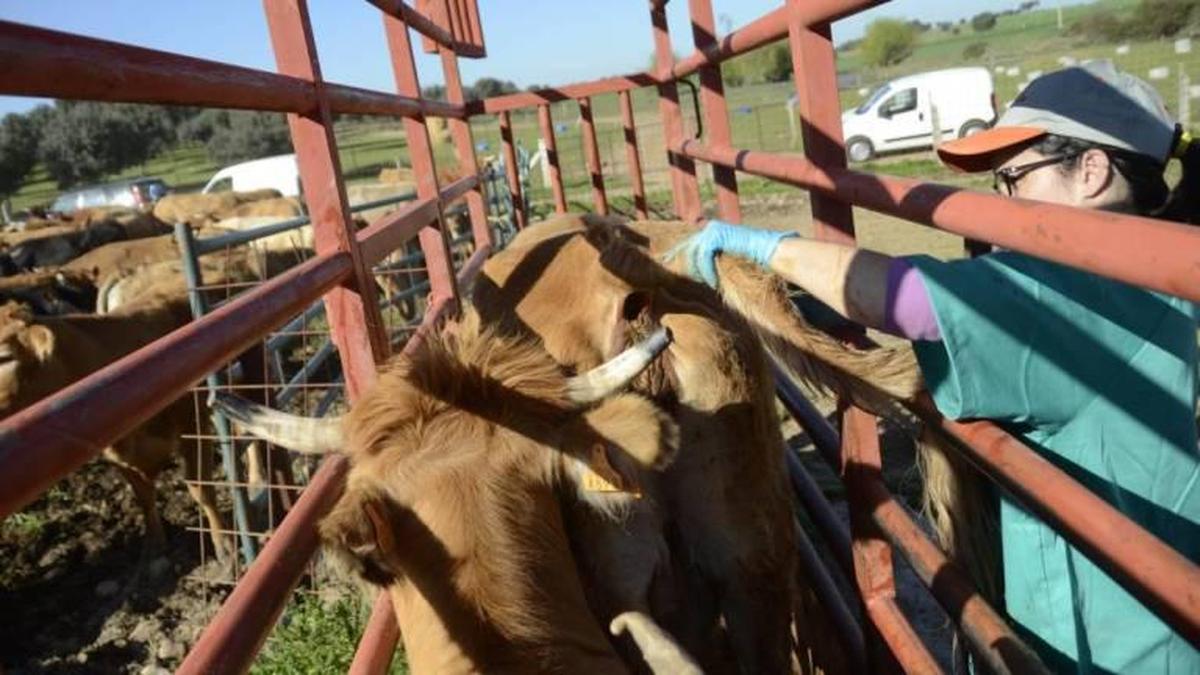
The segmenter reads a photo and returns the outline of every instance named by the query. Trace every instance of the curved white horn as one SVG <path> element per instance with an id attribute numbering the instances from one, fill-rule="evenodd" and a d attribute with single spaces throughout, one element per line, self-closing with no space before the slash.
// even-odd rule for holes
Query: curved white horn
<path id="1" fill-rule="evenodd" d="M 614 618 L 609 625 L 611 634 L 618 637 L 627 631 L 641 652 L 644 660 L 654 675 L 703 675 L 703 672 L 687 653 L 680 648 L 668 634 L 664 631 L 646 614 L 636 611 L 627 611 Z"/>
<path id="2" fill-rule="evenodd" d="M 228 394 L 216 393 L 214 406 L 253 435 L 285 448 L 306 454 L 324 454 L 340 451 L 344 440 L 340 417 L 312 418 L 288 414 Z"/>
<path id="3" fill-rule="evenodd" d="M 671 342 L 672 336 L 667 328 L 659 327 L 654 333 L 603 364 L 586 372 L 568 379 L 568 396 L 574 403 L 585 404 L 601 400 L 623 389 L 647 367 Z"/>

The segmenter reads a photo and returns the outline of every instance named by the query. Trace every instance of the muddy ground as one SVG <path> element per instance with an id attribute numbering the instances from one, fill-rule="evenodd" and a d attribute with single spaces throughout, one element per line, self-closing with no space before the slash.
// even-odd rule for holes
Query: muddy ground
<path id="1" fill-rule="evenodd" d="M 59 483 L 33 505 L 0 525 L 0 607 L 4 607 L 4 626 L 0 633 L 0 671 L 13 675 L 24 673 L 159 673 L 174 670 L 228 592 L 228 584 L 213 580 L 230 579 L 234 571 L 212 559 L 211 550 L 201 551 L 201 536 L 193 530 L 199 523 L 198 511 L 186 492 L 180 466 L 168 471 L 159 482 L 159 504 L 167 531 L 167 551 L 158 556 L 143 556 L 141 515 L 123 478 L 110 466 L 95 461 Z M 863 212 L 858 221 L 863 242 L 894 254 L 924 250 L 948 257 L 962 249 L 959 239 Z M 948 635 L 944 617 L 907 571 L 898 568 L 899 599 L 945 665 L 948 657 Z M 745 220 L 764 225 L 807 229 L 807 203 L 801 194 L 764 196 L 747 204 Z M 910 445 L 900 435 L 885 435 L 889 482 L 911 497 L 914 492 Z M 831 498 L 840 499 L 839 482 L 807 446 L 806 462 Z M 797 435 L 795 442 L 802 447 L 806 439 Z"/>

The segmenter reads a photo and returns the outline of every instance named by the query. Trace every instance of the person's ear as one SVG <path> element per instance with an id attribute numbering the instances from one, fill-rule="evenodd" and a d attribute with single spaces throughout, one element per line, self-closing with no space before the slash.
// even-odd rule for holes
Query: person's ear
<path id="1" fill-rule="evenodd" d="M 1108 189 L 1112 182 L 1114 167 L 1107 153 L 1097 148 L 1093 148 L 1086 151 L 1079 157 L 1076 175 L 1078 194 L 1080 201 L 1085 203 L 1096 200 Z"/>

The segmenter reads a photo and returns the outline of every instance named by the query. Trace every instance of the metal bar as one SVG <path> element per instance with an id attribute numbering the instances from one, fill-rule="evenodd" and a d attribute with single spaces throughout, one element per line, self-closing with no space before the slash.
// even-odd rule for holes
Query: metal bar
<path id="1" fill-rule="evenodd" d="M 674 150 L 684 138 L 683 118 L 680 110 L 677 87 L 672 79 L 658 84 L 659 105 L 671 176 L 673 203 L 677 216 L 687 221 L 695 221 L 701 217 L 701 207 L 694 162 L 688 157 Z M 665 8 L 661 6 L 651 6 L 651 20 L 654 38 L 656 71 L 660 73 L 669 73 L 674 61 Z"/>
<path id="2" fill-rule="evenodd" d="M 334 354 L 334 343 L 330 340 L 326 340 L 320 347 L 305 363 L 276 395 L 274 403 L 276 407 L 284 407 L 301 390 L 297 387 L 308 380 L 324 363 L 328 358 Z"/>
<path id="3" fill-rule="evenodd" d="M 506 111 L 499 114 L 500 131 L 503 147 L 507 182 L 513 205 L 513 214 L 517 229 L 524 229 L 528 223 L 528 215 L 520 181 L 520 168 L 515 150 L 510 114 Z"/>
<path id="4" fill-rule="evenodd" d="M 866 208 L 1092 272 L 1129 283 L 1200 302 L 1200 230 L 1187 225 L 1148 218 L 1005 197 L 902 178 L 861 173 L 851 170 L 824 170 L 803 158 L 730 148 L 710 147 L 689 139 L 678 150 L 693 158 L 734 167 L 741 171 L 787 183 Z M 1111 237 L 1114 232 L 1128 233 L 1122 237 Z M 1129 246 L 1130 237 L 1137 241 L 1137 246 Z"/>
<path id="5" fill-rule="evenodd" d="M 471 29 L 471 40 L 472 46 L 478 48 L 480 52 L 479 57 L 486 56 L 486 47 L 478 7 L 478 0 L 469 0 L 467 3 L 469 25 Z"/>
<path id="6" fill-rule="evenodd" d="M 1060 533 L 1194 645 L 1200 645 L 1200 568 L 1022 443 L 993 424 L 982 422 L 961 423 L 942 418 L 930 400 L 926 399 L 914 407 L 926 422 L 940 429 L 961 444 L 964 456 Z"/>
<path id="7" fill-rule="evenodd" d="M 890 543 L 902 553 L 939 603 L 964 632 L 972 652 L 996 673 L 1015 672 L 1041 672 L 1040 662 L 997 613 L 986 603 L 962 570 L 949 561 L 902 506 L 889 494 L 880 480 L 861 483 L 871 505 L 871 517 Z M 805 430 L 814 444 L 826 457 L 837 452 L 841 444 L 838 432 L 793 385 L 789 387 L 779 386 L 791 382 L 776 370 L 777 390 L 784 405 Z M 818 526 L 824 534 L 827 527 L 817 521 Z"/>
<path id="8" fill-rule="evenodd" d="M 604 185 L 601 161 L 597 140 L 590 99 L 584 98 L 578 101 L 582 128 L 582 140 L 592 188 L 594 206 L 597 213 L 605 216 L 608 212 L 608 208 Z"/>
<path id="9" fill-rule="evenodd" d="M 258 558 L 235 587 L 216 615 L 209 623 L 177 671 L 180 675 L 206 675 L 210 673 L 245 673 L 281 613 L 292 591 L 298 582 L 319 542 L 315 523 L 328 511 L 341 495 L 349 462 L 341 455 L 332 455 L 325 460 L 282 523 L 267 542 Z"/>
<path id="10" fill-rule="evenodd" d="M 234 520 L 245 564 L 252 564 L 257 552 L 256 542 L 251 535 L 245 490 L 237 484 L 240 479 L 229 420 L 220 411 L 210 410 L 210 416 L 216 431 L 222 462 L 222 468 L 231 484 L 229 488 L 232 500 Z M 174 223 L 174 235 L 180 251 L 181 265 L 188 293 L 193 320 L 201 318 L 209 312 L 203 293 L 199 290 L 203 285 L 202 272 L 199 265 L 191 226 L 185 222 Z M 215 391 L 222 385 L 216 373 L 212 371 L 205 379 L 211 391 Z"/>
<path id="11" fill-rule="evenodd" d="M 805 157 L 817 166 L 844 168 L 846 160 L 842 136 L 840 103 L 836 80 L 836 61 L 828 23 L 810 28 L 803 23 L 802 11 L 805 5 L 797 0 L 788 0 L 787 8 L 791 13 L 789 24 L 789 40 L 795 84 L 798 97 Z M 849 204 L 821 195 L 813 195 L 812 202 L 813 225 L 816 236 L 822 240 L 854 244 L 854 228 L 852 211 Z"/>
<path id="12" fill-rule="evenodd" d="M 451 119 L 448 123 L 460 170 L 475 175 L 479 172 L 470 125 L 467 120 Z M 477 245 L 493 246 L 491 230 L 488 223 L 481 181 L 477 183 L 466 195 L 471 226 Z M 463 104 L 465 100 L 464 92 L 456 55 L 452 50 L 443 46 L 439 49 L 444 77 L 447 97 L 450 102 L 457 105 Z M 452 0 L 442 0 L 448 12 Z"/>
<path id="13" fill-rule="evenodd" d="M 121 102 L 154 103 L 303 113 L 312 111 L 317 103 L 313 85 L 303 79 L 217 62 L 0 20 L 0 92 L 11 95 Z M 425 114 L 458 118 L 466 116 L 466 108 L 437 101 L 423 101 L 345 85 L 328 84 L 331 105 L 337 112 L 394 115 Z"/>
<path id="14" fill-rule="evenodd" d="M 377 264 L 425 228 L 436 223 L 439 215 L 438 202 L 436 198 L 425 198 L 414 202 L 410 207 L 386 214 L 370 225 L 357 233 L 359 244 L 364 260 L 373 265 Z"/>
<path id="15" fill-rule="evenodd" d="M 385 590 L 380 590 L 376 595 L 371 614 L 349 669 L 349 675 L 380 675 L 387 673 L 395 653 L 395 647 L 400 637 L 389 593 Z"/>
<path id="16" fill-rule="evenodd" d="M 0 93 L 21 96 L 173 104 L 296 112 L 310 110 L 317 104 L 312 84 L 301 79 L 247 68 L 4 21 L 0 21 Z"/>
<path id="17" fill-rule="evenodd" d="M 719 65 L 708 65 L 700 69 L 700 103 L 702 107 L 704 127 L 708 130 L 707 136 L 714 145 L 729 145 L 732 141 L 730 125 L 721 72 Z M 741 215 L 735 171 L 725 166 L 711 165 L 716 191 L 718 216 L 726 221 L 740 222 Z M 714 48 L 717 44 L 715 23 L 711 0 L 689 0 L 689 5 L 694 43 L 699 50 Z"/>
<path id="18" fill-rule="evenodd" d="M 847 660 L 850 673 L 868 673 L 865 640 L 861 626 L 839 591 L 834 581 L 815 547 L 802 527 L 797 522 L 794 527 L 796 534 L 798 560 L 814 593 L 825 609 L 831 624 L 841 643 Z"/>
<path id="19" fill-rule="evenodd" d="M 478 58 L 485 55 L 482 48 L 460 42 L 442 27 L 416 9 L 401 0 L 367 0 L 373 5 L 383 12 L 387 16 L 399 19 L 425 37 L 440 45 L 449 47 L 461 56 Z"/>
<path id="20" fill-rule="evenodd" d="M 618 95 L 621 112 L 627 159 L 631 181 L 635 211 L 638 218 L 644 220 L 648 218 L 648 212 L 644 186 L 642 168 L 639 155 L 635 120 L 630 92 L 622 91 Z"/>
<path id="21" fill-rule="evenodd" d="M 434 199 L 437 203 L 437 219 L 419 230 L 420 245 L 425 256 L 427 273 L 431 284 L 430 306 L 445 298 L 453 302 L 455 312 L 460 295 L 454 275 L 451 255 L 444 230 L 446 220 L 437 177 L 436 164 L 425 118 L 404 119 L 405 133 L 414 174 L 417 180 L 417 192 L 420 199 Z M 397 89 L 401 94 L 420 96 L 420 84 L 408 31 L 409 27 L 405 20 L 386 14 L 383 18 Z"/>
<path id="22" fill-rule="evenodd" d="M 341 357 L 348 395 L 354 400 L 375 378 L 375 364 L 386 360 L 390 350 L 370 265 L 362 257 L 358 248 L 341 173 L 331 114 L 325 99 L 325 91 L 305 0 L 263 0 L 278 70 L 313 82 L 318 100 L 317 110 L 310 115 L 289 114 L 288 119 L 309 214 L 313 217 L 315 245 L 317 252 L 347 251 L 354 265 L 354 284 L 333 288 L 324 298 L 333 340 Z"/>
<path id="23" fill-rule="evenodd" d="M 467 109 L 463 106 L 436 100 L 402 96 L 339 84 L 330 83 L 325 85 L 330 107 L 334 112 L 409 117 L 420 115 L 443 117 L 450 119 L 465 119 Z"/>
<path id="24" fill-rule="evenodd" d="M 317 300 L 299 316 L 290 321 L 278 330 L 276 335 L 271 336 L 264 344 L 265 351 L 277 351 L 297 337 L 291 334 L 300 330 L 308 323 L 324 313 L 324 304 Z"/>
<path id="25" fill-rule="evenodd" d="M 866 604 L 866 609 L 873 625 L 889 648 L 896 663 L 884 666 L 876 665 L 875 672 L 897 672 L 929 674 L 936 674 L 944 672 L 921 641 L 920 637 L 913 628 L 892 597 L 882 597 Z"/>
<path id="26" fill-rule="evenodd" d="M 302 310 L 327 289 L 347 278 L 353 268 L 348 254 L 337 252 L 318 255 L 239 297 L 203 318 L 179 329 L 0 422 L 0 519 L 20 509 L 59 480 L 187 392 L 191 385 L 250 346 L 270 330 Z"/>
<path id="27" fill-rule="evenodd" d="M 658 84 L 658 79 L 648 71 L 616 76 L 556 87 L 503 95 L 470 102 L 466 104 L 468 116 L 497 113 L 550 103 L 625 91 Z"/>
<path id="28" fill-rule="evenodd" d="M 546 152 L 545 161 L 549 171 L 556 213 L 561 214 L 566 213 L 568 209 L 563 184 L 556 140 L 550 108 L 547 104 L 538 105 L 538 114 L 540 129 Z"/>
<path id="29" fill-rule="evenodd" d="M 853 576 L 853 561 L 850 534 L 833 512 L 820 489 L 801 463 L 795 452 L 787 451 L 786 456 L 789 476 L 793 491 L 822 535 L 837 561 L 841 570 L 845 573 L 848 579 Z"/>

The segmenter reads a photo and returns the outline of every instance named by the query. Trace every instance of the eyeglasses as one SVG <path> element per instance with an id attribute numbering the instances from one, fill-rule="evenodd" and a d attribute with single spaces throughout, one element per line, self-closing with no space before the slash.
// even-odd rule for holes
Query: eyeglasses
<path id="1" fill-rule="evenodd" d="M 993 170 L 993 188 L 997 193 L 1001 193 L 1000 186 L 1002 182 L 1006 188 L 1004 193 L 1011 197 L 1015 192 L 1016 186 L 1019 180 L 1029 173 L 1037 169 L 1071 160 L 1078 156 L 1077 154 L 1066 154 L 1046 158 L 1024 164 Z"/>

